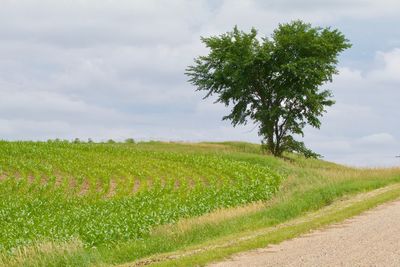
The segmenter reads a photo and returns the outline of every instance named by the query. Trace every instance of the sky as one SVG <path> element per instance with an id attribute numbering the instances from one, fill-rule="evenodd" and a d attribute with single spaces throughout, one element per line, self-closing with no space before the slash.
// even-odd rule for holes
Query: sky
<path id="1" fill-rule="evenodd" d="M 57 0 L 0 0 L 0 139 L 10 140 L 89 139 L 100 141 L 109 139 L 122 140 L 129 138 L 138 140 L 189 141 L 214 141 L 235 140 L 261 142 L 252 124 L 235 128 L 221 118 L 230 110 L 220 104 L 214 104 L 212 99 L 202 100 L 204 95 L 187 82 L 184 69 L 193 63 L 194 58 L 208 53 L 199 36 L 210 36 L 230 31 L 236 25 L 245 32 L 254 27 L 259 30 L 259 35 L 268 37 L 279 24 L 299 19 L 317 26 L 338 28 L 354 46 L 340 55 L 337 74 L 332 83 L 323 86 L 333 92 L 336 104 L 329 108 L 322 120 L 321 130 L 306 128 L 304 142 L 327 160 L 354 166 L 400 166 L 400 158 L 395 158 L 400 152 L 400 28 L 400 0 L 334 0 L 330 1 L 302 0 L 271 0 L 267 1 L 209 0 L 188 1 L 180 0 L 159 1 L 145 0 Z"/>

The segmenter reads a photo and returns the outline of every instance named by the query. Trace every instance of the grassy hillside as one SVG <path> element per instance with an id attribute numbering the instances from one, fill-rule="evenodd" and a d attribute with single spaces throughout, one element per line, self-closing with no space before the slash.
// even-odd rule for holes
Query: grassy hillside
<path id="1" fill-rule="evenodd" d="M 327 205 L 343 195 L 370 190 L 400 181 L 400 169 L 364 170 L 349 168 L 323 161 L 306 159 L 288 154 L 286 161 L 261 154 L 258 145 L 236 142 L 190 144 L 153 142 L 133 144 L 109 144 L 50 142 L 0 142 L 0 235 L 0 261 L 5 265 L 67 265 L 114 264 L 132 261 L 158 253 L 172 251 L 227 235 L 275 224 Z"/>

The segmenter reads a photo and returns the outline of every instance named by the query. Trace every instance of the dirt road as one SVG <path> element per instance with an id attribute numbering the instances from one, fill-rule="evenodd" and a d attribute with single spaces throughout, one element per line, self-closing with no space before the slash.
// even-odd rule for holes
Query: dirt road
<path id="1" fill-rule="evenodd" d="M 400 266 L 400 200 L 383 205 L 361 215 L 345 221 L 344 223 L 333 225 L 323 230 L 313 231 L 312 233 L 265 248 L 238 254 L 234 256 L 229 260 L 211 265 L 212 267 L 233 266 L 244 266 L 248 267 L 259 266 Z"/>

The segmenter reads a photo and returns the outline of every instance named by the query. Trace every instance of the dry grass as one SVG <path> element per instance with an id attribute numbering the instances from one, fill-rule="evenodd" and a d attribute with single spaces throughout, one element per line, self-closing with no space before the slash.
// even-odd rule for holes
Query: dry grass
<path id="1" fill-rule="evenodd" d="M 117 181 L 116 183 L 115 179 L 110 179 L 109 183 L 109 187 L 108 191 L 106 195 L 107 198 L 111 198 L 116 194 L 117 188 Z"/>
<path id="2" fill-rule="evenodd" d="M 199 217 L 183 219 L 174 224 L 160 226 L 154 229 L 152 233 L 154 235 L 166 235 L 181 234 L 190 230 L 197 226 L 211 224 L 217 224 L 227 220 L 251 214 L 261 210 L 266 207 L 266 202 L 256 202 L 250 204 L 232 208 L 220 209 L 217 210 Z"/>
<path id="3" fill-rule="evenodd" d="M 70 241 L 62 243 L 57 243 L 49 241 L 36 244 L 35 245 L 19 247 L 12 252 L 12 254 L 0 254 L 0 267 L 22 266 L 28 262 L 33 262 L 40 263 L 40 258 L 46 255 L 53 255 L 53 257 L 57 257 L 58 254 L 64 256 L 83 249 L 84 247 L 83 243 L 79 239 L 75 239 Z"/>
<path id="4" fill-rule="evenodd" d="M 1 173 L 0 176 L 0 181 L 2 181 L 8 178 L 8 175 L 4 173 Z"/>
<path id="5" fill-rule="evenodd" d="M 339 179 L 343 180 L 351 178 L 353 179 L 356 178 L 361 179 L 369 177 L 387 177 L 395 175 L 400 173 L 400 168 L 396 167 L 390 168 L 359 168 L 361 169 L 355 168 L 347 168 L 325 169 L 321 169 L 317 170 L 315 172 L 324 177 L 332 179 L 336 181 Z"/>

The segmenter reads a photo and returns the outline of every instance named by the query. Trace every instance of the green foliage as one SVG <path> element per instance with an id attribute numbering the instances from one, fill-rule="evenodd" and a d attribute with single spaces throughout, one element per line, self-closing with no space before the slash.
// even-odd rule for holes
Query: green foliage
<path id="1" fill-rule="evenodd" d="M 135 144 L 135 140 L 132 138 L 128 138 L 124 141 L 126 142 L 124 143 Z"/>
<path id="2" fill-rule="evenodd" d="M 196 153 L 165 151 L 156 151 L 145 146 L 114 143 L 109 144 L 49 142 L 0 142 L 0 252 L 11 251 L 19 247 L 48 241 L 61 242 L 77 239 L 82 241 L 86 247 L 111 246 L 117 243 L 144 238 L 154 226 L 175 222 L 182 218 L 196 216 L 221 208 L 235 206 L 255 201 L 268 199 L 277 191 L 281 178 L 267 167 L 209 153 Z"/>
<path id="3" fill-rule="evenodd" d="M 308 124 L 319 129 L 321 123 L 319 118 L 325 112 L 325 108 L 334 104 L 331 92 L 327 90 L 320 90 L 321 85 L 332 81 L 333 75 L 337 73 L 336 67 L 338 54 L 351 46 L 348 41 L 339 31 L 328 28 L 316 28 L 300 21 L 295 21 L 291 23 L 279 25 L 270 38 L 257 38 L 257 30 L 253 29 L 248 33 L 239 30 L 236 26 L 233 31 L 217 36 L 201 38 L 210 51 L 208 55 L 196 58 L 193 66 L 189 66 L 186 73 L 190 78 L 190 82 L 197 87 L 197 91 L 206 91 L 205 98 L 216 95 L 216 101 L 232 107 L 231 112 L 222 119 L 231 121 L 233 125 L 245 124 L 250 120 L 254 121 L 259 127 L 259 135 L 263 137 L 265 146 L 273 155 L 281 156 L 284 151 L 294 151 L 312 157 L 318 156 L 305 147 L 303 143 L 296 141 L 293 136 L 303 135 L 303 129 Z"/>

